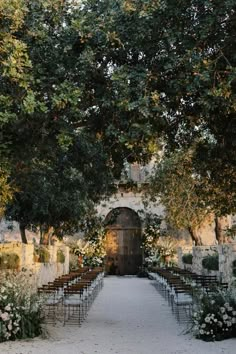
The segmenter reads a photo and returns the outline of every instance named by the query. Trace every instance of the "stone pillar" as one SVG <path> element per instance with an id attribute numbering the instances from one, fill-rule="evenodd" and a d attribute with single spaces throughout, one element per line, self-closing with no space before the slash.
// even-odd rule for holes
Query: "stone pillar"
<path id="1" fill-rule="evenodd" d="M 65 261 L 64 265 L 63 274 L 65 274 L 69 273 L 69 257 L 70 259 L 69 251 L 69 247 L 64 245 L 62 248 L 65 256 Z"/>
<path id="2" fill-rule="evenodd" d="M 203 268 L 202 263 L 203 258 L 207 256 L 208 255 L 212 255 L 216 252 L 218 252 L 218 246 L 214 245 L 212 246 L 199 246 L 193 247 L 193 263 L 192 268 L 193 272 L 194 272 L 200 275 L 209 275 L 208 271 Z"/>
<path id="3" fill-rule="evenodd" d="M 182 260 L 182 256 L 185 254 L 192 253 L 193 251 L 193 247 L 191 246 L 181 246 L 183 247 L 179 247 L 178 246 L 177 251 L 178 267 L 182 269 L 186 269 L 191 270 L 188 268 L 192 268 L 192 265 L 188 265 L 184 264 Z"/>
<path id="4" fill-rule="evenodd" d="M 236 281 L 236 277 L 233 274 L 233 263 L 236 259 L 236 243 L 228 243 L 230 244 L 225 244 L 219 245 L 219 269 L 221 280 L 230 284 L 234 281 Z"/>

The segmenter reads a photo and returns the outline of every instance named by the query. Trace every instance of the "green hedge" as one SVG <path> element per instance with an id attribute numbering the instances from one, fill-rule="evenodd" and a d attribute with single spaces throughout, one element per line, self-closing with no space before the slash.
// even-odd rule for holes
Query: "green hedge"
<path id="1" fill-rule="evenodd" d="M 62 250 L 60 248 L 57 252 L 57 262 L 60 263 L 65 263 L 65 256 Z"/>
<path id="2" fill-rule="evenodd" d="M 42 263 L 49 263 L 50 259 L 50 254 L 47 248 L 43 246 L 39 246 L 41 247 L 35 247 L 34 254 L 35 261 Z"/>
<path id="3" fill-rule="evenodd" d="M 203 258 L 202 263 L 203 268 L 208 269 L 206 270 L 211 270 L 218 271 L 219 269 L 219 255 L 217 254 L 212 254 L 214 255 L 209 255 Z"/>
<path id="4" fill-rule="evenodd" d="M 19 256 L 15 253 L 1 253 L 0 256 L 0 269 L 15 269 L 19 268 L 20 260 Z"/>
<path id="5" fill-rule="evenodd" d="M 235 259 L 232 263 L 232 270 L 233 276 L 235 276 L 236 278 L 236 261 Z"/>
<path id="6" fill-rule="evenodd" d="M 188 264 L 192 264 L 193 255 L 190 253 L 186 253 L 188 254 L 184 254 L 182 257 L 182 259 L 183 263 Z"/>

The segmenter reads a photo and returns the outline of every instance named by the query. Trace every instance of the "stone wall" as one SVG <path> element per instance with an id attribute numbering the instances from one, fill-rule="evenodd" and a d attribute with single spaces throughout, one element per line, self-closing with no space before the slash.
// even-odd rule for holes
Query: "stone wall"
<path id="1" fill-rule="evenodd" d="M 216 252 L 218 252 L 218 247 L 217 245 L 214 245 L 210 246 L 199 246 L 193 247 L 193 256 L 192 271 L 196 273 L 196 274 L 211 275 L 215 274 L 214 272 L 209 273 L 209 271 L 203 268 L 202 263 L 203 258 L 207 256 L 208 255 L 212 255 Z M 218 271 L 217 274 L 218 276 Z"/>
<path id="2" fill-rule="evenodd" d="M 137 212 L 141 210 L 146 210 L 143 201 L 143 197 L 142 193 L 128 192 L 124 192 L 126 191 L 119 190 L 116 195 L 113 195 L 109 200 L 103 201 L 99 206 L 98 204 L 97 210 L 100 215 L 104 217 L 106 217 L 109 212 L 113 209 L 120 207 L 124 207 L 129 208 Z M 156 213 L 157 215 L 164 216 L 164 208 L 160 203 L 158 206 L 154 204 L 150 203 L 148 207 L 147 212 L 152 213 Z"/>
<path id="3" fill-rule="evenodd" d="M 231 283 L 236 280 L 236 276 L 233 275 L 233 269 L 232 265 L 233 261 L 236 261 L 236 243 L 230 243 L 226 244 L 207 246 L 196 246 L 192 248 L 193 257 L 193 261 L 192 266 L 187 265 L 182 262 L 182 258 L 183 254 L 187 253 L 191 253 L 191 247 L 179 247 L 177 254 L 178 254 L 178 266 L 183 269 L 187 269 L 192 271 L 197 274 L 208 275 L 216 275 L 222 282 Z M 209 271 L 203 268 L 202 263 L 203 258 L 209 255 L 213 255 L 216 251 L 219 255 L 219 271 Z"/>
<path id="4" fill-rule="evenodd" d="M 192 253 L 193 251 L 193 247 L 191 246 L 181 246 L 183 247 L 178 247 L 177 252 L 177 257 L 178 267 L 182 269 L 192 270 L 192 266 L 191 264 L 187 264 L 183 263 L 182 258 L 183 255 L 185 254 Z"/>
<path id="5" fill-rule="evenodd" d="M 165 212 L 164 207 L 161 203 L 153 203 L 149 202 L 148 207 L 144 205 L 143 198 L 143 194 L 138 192 L 128 191 L 120 187 L 117 193 L 108 200 L 103 201 L 98 205 L 97 210 L 102 217 L 106 217 L 110 211 L 116 208 L 120 207 L 124 207 L 129 208 L 137 212 L 143 210 L 149 213 L 154 213 L 163 217 L 165 216 Z M 196 229 L 197 236 L 201 239 L 203 245 L 216 245 L 217 243 L 215 232 L 215 217 L 213 214 L 209 214 L 206 218 L 204 222 L 200 227 Z M 190 235 L 187 230 L 175 230 L 176 237 L 180 240 L 187 245 L 192 244 L 192 240 Z M 230 227 L 232 224 L 232 216 L 228 216 L 221 220 L 224 228 Z"/>
<path id="6" fill-rule="evenodd" d="M 236 243 L 233 243 L 229 244 L 223 244 L 218 246 L 219 254 L 219 268 L 220 276 L 223 282 L 231 283 L 231 282 L 236 280 L 236 277 L 233 276 L 232 270 L 232 264 L 236 259 Z"/>
<path id="7" fill-rule="evenodd" d="M 44 264 L 44 263 L 35 262 L 34 257 L 34 244 L 23 244 L 19 242 L 12 242 L 8 243 L 0 244 L 0 253 L 15 253 L 19 256 L 20 260 L 20 269 L 26 272 L 31 274 L 32 283 L 36 288 L 53 280 L 57 277 L 69 272 L 69 249 L 66 245 L 47 246 L 50 254 L 50 259 L 49 263 Z M 57 250 L 61 248 L 65 256 L 65 263 L 57 263 Z"/>
<path id="8" fill-rule="evenodd" d="M 183 247 L 179 247 L 177 252 L 178 256 L 178 265 L 181 269 L 185 269 L 190 270 L 195 273 L 197 274 L 208 275 L 219 275 L 219 272 L 210 272 L 202 267 L 202 259 L 208 255 L 212 255 L 216 252 L 218 252 L 218 247 L 217 245 L 213 245 L 211 246 L 195 246 L 191 247 L 187 246 Z M 184 264 L 182 260 L 182 256 L 188 253 L 192 253 L 193 257 L 192 261 L 192 265 Z"/>

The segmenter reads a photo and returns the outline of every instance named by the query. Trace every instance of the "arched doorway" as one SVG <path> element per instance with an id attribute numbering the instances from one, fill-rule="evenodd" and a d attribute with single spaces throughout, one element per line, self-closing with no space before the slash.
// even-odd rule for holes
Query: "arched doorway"
<path id="1" fill-rule="evenodd" d="M 112 210 L 106 217 L 107 230 L 106 241 L 106 250 L 107 254 L 106 261 L 106 270 L 108 274 L 127 275 L 132 275 L 137 274 L 138 270 L 142 263 L 141 234 L 141 223 L 138 214 L 131 209 L 124 207 L 120 207 Z"/>

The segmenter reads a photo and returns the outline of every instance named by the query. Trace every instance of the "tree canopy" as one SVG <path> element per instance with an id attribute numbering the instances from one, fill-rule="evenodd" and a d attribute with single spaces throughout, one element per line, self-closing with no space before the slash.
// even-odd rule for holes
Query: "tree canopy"
<path id="1" fill-rule="evenodd" d="M 146 151 L 159 141 L 165 141 L 165 154 L 167 158 L 171 151 L 185 151 L 194 144 L 193 168 L 196 174 L 205 182 L 201 184 L 203 201 L 219 215 L 235 212 L 236 206 L 235 190 L 236 174 L 235 146 L 236 142 L 235 129 L 235 92 L 236 72 L 235 39 L 236 7 L 234 1 L 185 0 L 175 1 L 141 1 L 84 1 L 83 21 L 78 22 L 81 39 L 85 44 L 85 53 L 89 48 L 99 65 L 96 71 L 100 78 L 104 76 L 104 90 L 101 97 L 106 97 L 106 105 L 112 109 L 114 130 L 107 130 L 113 135 L 120 131 L 121 123 L 129 126 L 128 132 L 124 129 L 120 139 L 132 150 L 140 144 L 146 145 Z M 102 102 L 97 94 L 96 102 Z M 95 79 L 92 84 L 96 85 Z"/>
<path id="2" fill-rule="evenodd" d="M 9 181 L 16 181 L 17 191 L 6 213 L 7 217 L 19 221 L 23 229 L 31 225 L 42 225 L 46 231 L 50 226 L 62 230 L 76 225 L 86 212 L 91 209 L 98 200 L 112 190 L 113 166 L 110 156 L 96 137 L 96 133 L 88 130 L 84 121 L 86 114 L 80 104 L 83 84 L 76 79 L 76 56 L 73 47 L 78 34 L 72 28 L 71 24 L 73 17 L 70 11 L 72 5 L 58 1 L 12 1 L 10 8 L 1 3 L 3 21 L 8 35 L 2 43 L 1 55 L 1 67 L 2 75 L 1 96 L 2 100 L 1 111 L 1 164 L 7 163 L 9 167 Z"/>
<path id="3" fill-rule="evenodd" d="M 100 125 L 102 142 L 114 142 L 114 147 L 124 144 L 131 161 L 140 158 L 142 162 L 154 151 L 153 147 L 164 141 L 166 157 L 172 151 L 181 150 L 185 151 L 194 144 L 194 154 L 192 161 L 195 171 L 206 183 L 201 186 L 204 190 L 205 201 L 213 207 L 219 216 L 236 211 L 235 189 L 236 175 L 235 143 L 236 145 L 235 126 L 236 119 L 235 112 L 236 71 L 235 40 L 236 7 L 234 0 L 220 1 L 200 0 L 159 1 L 151 0 L 143 1 L 121 0 L 116 2 L 107 0 L 97 1 L 84 1 L 77 23 L 80 43 L 84 45 L 79 60 L 87 75 L 91 75 L 87 92 L 90 92 L 90 105 L 98 108 L 94 117 Z M 97 86 L 103 82 L 102 90 Z"/>
<path id="4" fill-rule="evenodd" d="M 236 180 L 235 135 L 236 123 L 235 108 L 236 72 L 235 37 L 236 9 L 235 0 L 180 0 L 176 1 L 170 0 L 99 0 L 68 1 L 54 0 L 11 0 L 7 2 L 0 0 L 1 25 L 0 60 L 1 83 L 0 88 L 0 163 L 4 166 L 8 165 L 9 176 L 8 181 L 19 186 L 12 206 L 8 208 L 8 215 L 26 224 L 44 223 L 56 225 L 80 218 L 90 205 L 97 202 L 112 190 L 112 180 L 119 177 L 125 160 L 146 163 L 159 146 L 164 143 L 166 157 L 177 149 L 184 151 L 194 144 L 195 148 L 192 162 L 195 173 L 208 183 L 204 184 L 205 201 L 209 199 L 219 215 L 234 212 L 236 208 L 235 187 Z"/>

